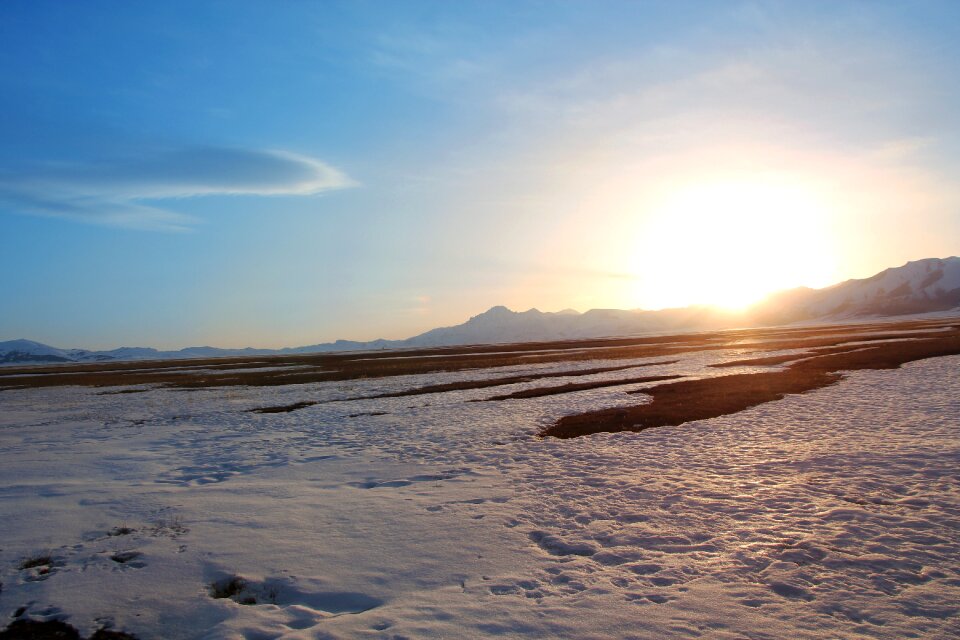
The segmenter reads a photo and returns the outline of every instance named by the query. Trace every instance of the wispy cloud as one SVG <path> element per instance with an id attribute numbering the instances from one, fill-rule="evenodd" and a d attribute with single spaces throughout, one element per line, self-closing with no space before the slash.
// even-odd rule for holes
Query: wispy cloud
<path id="1" fill-rule="evenodd" d="M 310 195 L 354 185 L 353 181 L 341 171 L 316 159 L 282 151 L 212 147 L 198 147 L 163 151 L 131 157 L 92 162 L 52 163 L 0 170 L 0 209 L 15 213 L 71 218 L 91 223 L 151 230 L 182 231 L 197 221 L 192 217 L 143 202 L 175 198 L 218 195 Z"/>

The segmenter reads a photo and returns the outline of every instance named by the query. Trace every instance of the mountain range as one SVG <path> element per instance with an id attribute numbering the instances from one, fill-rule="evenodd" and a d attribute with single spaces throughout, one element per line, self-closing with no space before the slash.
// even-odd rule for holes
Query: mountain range
<path id="1" fill-rule="evenodd" d="M 25 339 L 0 342 L 0 364 L 15 364 L 219 357 L 387 349 L 558 340 L 631 335 L 669 331 L 684 331 L 824 321 L 828 322 L 955 310 L 960 314 L 960 257 L 919 259 L 895 268 L 890 268 L 865 279 L 854 279 L 822 289 L 798 288 L 777 293 L 746 311 L 732 312 L 709 307 L 692 307 L 654 311 L 637 310 L 593 309 L 583 313 L 568 309 L 557 312 L 542 312 L 534 308 L 520 313 L 499 305 L 456 326 L 437 328 L 404 340 L 378 340 L 363 342 L 345 340 L 284 349 L 223 349 L 212 347 L 191 347 L 175 351 L 161 351 L 146 347 L 124 347 L 112 350 L 62 349 Z"/>

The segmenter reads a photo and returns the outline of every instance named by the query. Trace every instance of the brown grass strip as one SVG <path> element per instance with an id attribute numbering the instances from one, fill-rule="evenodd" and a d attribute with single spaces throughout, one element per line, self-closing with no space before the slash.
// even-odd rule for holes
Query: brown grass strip
<path id="1" fill-rule="evenodd" d="M 736 413 L 757 405 L 781 399 L 787 394 L 802 393 L 834 384 L 842 378 L 840 371 L 864 369 L 893 369 L 907 362 L 935 357 L 960 354 L 960 331 L 954 329 L 945 335 L 916 341 L 885 343 L 855 350 L 818 356 L 797 362 L 782 371 L 732 375 L 659 385 L 644 391 L 654 399 L 648 404 L 630 407 L 594 411 L 562 418 L 541 432 L 541 436 L 568 438 L 602 432 L 639 431 L 652 427 L 674 425 Z"/>
<path id="2" fill-rule="evenodd" d="M 650 358 L 707 350 L 737 348 L 769 351 L 786 349 L 829 347 L 850 341 L 853 332 L 884 331 L 881 335 L 857 338 L 875 340 L 916 335 L 890 332 L 946 326 L 947 320 L 796 328 L 747 329 L 664 336 L 472 346 L 330 354 L 294 354 L 151 362 L 144 361 L 6 368 L 0 368 L 0 390 L 58 386 L 91 386 L 98 387 L 148 385 L 187 389 L 233 386 L 274 386 L 384 377 L 543 363 Z M 271 366 L 274 370 L 243 370 L 252 367 Z M 196 372 L 199 367 L 214 368 L 219 371 Z M 831 335 L 846 331 L 846 336 Z"/>
<path id="3" fill-rule="evenodd" d="M 814 349 L 798 353 L 749 359 L 735 360 L 707 365 L 712 368 L 726 368 L 744 366 L 770 366 L 792 362 L 820 355 L 824 355 L 834 353 L 843 353 L 866 348 L 864 345 L 859 344 L 855 345 L 847 345 Z"/>
<path id="4" fill-rule="evenodd" d="M 654 382 L 681 378 L 681 375 L 665 375 L 663 376 L 653 376 L 575 383 L 546 387 L 541 387 L 523 390 L 512 393 L 494 396 L 477 401 L 497 401 L 511 399 L 519 399 L 532 398 L 569 393 L 579 391 L 616 386 Z"/>
<path id="5" fill-rule="evenodd" d="M 317 404 L 317 402 L 309 401 L 302 401 L 293 404 L 261 407 L 247 410 L 249 412 L 265 414 L 276 413 L 289 412 Z"/>
<path id="6" fill-rule="evenodd" d="M 564 371 L 532 374 L 497 378 L 478 379 L 417 387 L 401 391 L 354 397 L 340 400 L 333 400 L 329 402 L 341 402 L 359 400 L 413 396 L 453 391 L 486 388 L 528 382 L 539 379 L 562 377 L 584 376 L 649 366 L 675 364 L 679 360 L 666 360 L 639 364 Z"/>

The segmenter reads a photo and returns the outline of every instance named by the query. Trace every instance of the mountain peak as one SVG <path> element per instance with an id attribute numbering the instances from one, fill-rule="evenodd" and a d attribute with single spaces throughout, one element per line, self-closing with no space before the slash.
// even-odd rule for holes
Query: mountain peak
<path id="1" fill-rule="evenodd" d="M 4 348 L 33 348 L 37 347 L 52 348 L 47 345 L 31 340 L 22 338 L 1 342 L 0 343 Z"/>
<path id="2" fill-rule="evenodd" d="M 505 306 L 501 305 L 497 305 L 474 317 L 475 318 L 502 317 L 506 317 L 514 315 L 516 313 Z"/>

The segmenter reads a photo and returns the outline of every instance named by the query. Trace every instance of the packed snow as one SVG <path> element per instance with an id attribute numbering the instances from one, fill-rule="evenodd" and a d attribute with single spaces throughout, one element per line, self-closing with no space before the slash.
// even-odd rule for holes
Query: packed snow
<path id="1" fill-rule="evenodd" d="M 960 636 L 960 356 L 910 363 L 897 371 L 854 371 L 841 384 L 715 419 L 633 433 L 601 434 L 569 440 L 537 439 L 535 432 L 564 414 L 642 402 L 633 385 L 521 400 L 470 402 L 525 388 L 561 384 L 562 377 L 500 387 L 391 398 L 349 398 L 480 377 L 604 366 L 594 361 L 276 387 L 186 390 L 145 388 L 136 394 L 78 386 L 0 392 L 0 618 L 65 619 L 86 635 L 105 625 L 147 638 L 401 638 L 502 637 L 651 638 L 945 638 Z M 625 378 L 634 375 L 725 375 L 759 368 L 714 370 L 707 365 L 743 355 L 731 350 L 688 354 L 677 363 L 577 377 L 577 381 Z M 320 403 L 289 413 L 255 414 L 248 409 L 308 400 Z"/>

